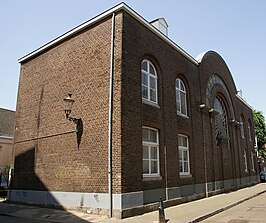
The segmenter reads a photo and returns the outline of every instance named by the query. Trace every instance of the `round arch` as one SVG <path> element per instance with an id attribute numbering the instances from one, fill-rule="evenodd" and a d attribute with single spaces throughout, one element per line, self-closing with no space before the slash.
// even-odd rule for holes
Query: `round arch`
<path id="1" fill-rule="evenodd" d="M 226 101 L 228 104 L 228 113 L 229 113 L 231 118 L 234 119 L 235 119 L 235 114 L 234 109 L 230 96 L 229 92 L 225 84 L 221 78 L 216 74 L 214 74 L 210 76 L 207 83 L 206 94 L 206 104 L 210 107 L 212 107 L 212 103 L 213 95 L 218 96 L 216 95 L 221 95 L 221 90 L 223 95 L 224 93 L 223 100 Z M 217 87 L 218 85 L 219 90 L 214 90 L 216 85 Z"/>

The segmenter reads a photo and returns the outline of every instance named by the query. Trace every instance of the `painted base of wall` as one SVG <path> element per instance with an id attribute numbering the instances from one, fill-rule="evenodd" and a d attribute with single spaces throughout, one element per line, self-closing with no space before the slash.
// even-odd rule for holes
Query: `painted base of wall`
<path id="1" fill-rule="evenodd" d="M 141 214 L 158 209 L 158 202 L 160 197 L 162 197 L 164 201 L 164 206 L 167 207 L 194 200 L 206 197 L 206 185 L 208 189 L 208 193 L 207 196 L 211 196 L 231 190 L 235 190 L 258 183 L 260 179 L 256 176 L 238 179 L 212 182 L 206 184 L 196 184 L 183 186 L 179 187 L 165 188 L 120 194 L 113 194 L 113 216 L 117 218 L 123 218 Z M 67 192 L 45 191 L 21 190 L 10 190 L 8 196 L 9 203 L 21 203 L 56 208 L 77 210 L 95 214 L 108 215 L 109 210 L 109 195 L 104 193 L 89 193 Z"/>
<path id="2" fill-rule="evenodd" d="M 10 190 L 8 194 L 8 201 L 15 203 L 21 203 L 62 209 L 75 210 L 85 211 L 86 212 L 96 214 L 108 215 L 109 205 L 109 194 L 105 193 L 89 193 L 69 192 L 47 191 L 20 190 Z M 121 214 L 122 210 L 129 209 L 143 205 L 143 193 L 141 190 L 140 192 L 136 192 L 120 194 L 113 194 L 113 204 L 114 216 L 118 218 L 122 218 Z"/>

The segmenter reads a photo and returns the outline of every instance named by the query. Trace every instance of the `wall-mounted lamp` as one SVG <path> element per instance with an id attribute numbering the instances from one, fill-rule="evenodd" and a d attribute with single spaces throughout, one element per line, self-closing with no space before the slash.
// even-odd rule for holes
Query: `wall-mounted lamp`
<path id="1" fill-rule="evenodd" d="M 242 124 L 238 121 L 234 119 L 231 119 L 230 122 L 230 124 L 235 125 L 233 126 L 240 127 L 241 125 Z"/>
<path id="2" fill-rule="evenodd" d="M 209 112 L 211 115 L 212 116 L 217 116 L 221 114 L 219 111 L 213 108 L 209 110 Z"/>
<path id="3" fill-rule="evenodd" d="M 69 95 L 65 98 L 64 99 L 65 107 L 64 112 L 65 110 L 66 119 L 75 123 L 76 125 L 76 130 L 77 138 L 78 148 L 79 146 L 81 141 L 81 137 L 83 132 L 83 123 L 81 118 L 78 118 L 70 117 L 70 114 L 72 110 L 72 107 L 75 101 L 71 98 L 72 94 L 70 93 L 67 94 Z"/>
<path id="4" fill-rule="evenodd" d="M 199 107 L 200 111 L 207 113 L 209 112 L 210 108 L 210 107 L 205 104 L 200 104 Z"/>
<path id="5" fill-rule="evenodd" d="M 77 120 L 76 119 L 72 120 L 74 119 L 72 118 L 69 119 L 69 116 L 72 110 L 72 107 L 75 101 L 73 101 L 75 100 L 71 98 L 72 94 L 70 93 L 68 93 L 68 95 L 65 99 L 64 97 L 65 107 L 65 111 L 64 109 L 66 116 L 66 118 L 70 120 L 71 121 Z"/>
<path id="6" fill-rule="evenodd" d="M 217 110 L 213 108 L 211 108 L 205 104 L 200 104 L 199 107 L 199 109 L 203 112 L 211 114 L 211 116 L 216 116 L 220 114 L 221 113 Z"/>

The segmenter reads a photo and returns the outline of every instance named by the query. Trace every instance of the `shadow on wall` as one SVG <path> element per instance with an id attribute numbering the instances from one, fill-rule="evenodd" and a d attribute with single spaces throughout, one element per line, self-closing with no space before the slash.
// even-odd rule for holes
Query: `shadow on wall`
<path id="1" fill-rule="evenodd" d="M 58 215 L 59 211 L 54 209 L 59 209 L 67 211 L 53 195 L 49 191 L 38 177 L 35 172 L 35 148 L 31 148 L 31 149 L 24 153 L 20 155 L 15 157 L 14 175 L 12 173 L 10 184 L 10 191 L 7 198 L 7 203 L 34 205 L 36 206 L 47 207 L 42 209 L 41 211 L 43 215 L 45 211 L 55 213 L 52 215 Z M 88 222 L 69 212 L 63 217 L 71 218 L 71 222 Z M 53 208 L 53 211 L 46 208 Z M 28 207 L 29 211 L 32 207 Z"/>

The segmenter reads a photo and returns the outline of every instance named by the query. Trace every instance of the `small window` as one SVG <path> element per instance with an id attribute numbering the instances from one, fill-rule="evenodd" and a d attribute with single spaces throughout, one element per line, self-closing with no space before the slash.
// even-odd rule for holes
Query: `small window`
<path id="1" fill-rule="evenodd" d="M 142 92 L 142 99 L 148 101 L 152 102 L 157 104 L 157 75 L 156 70 L 152 63 L 150 61 L 146 60 L 144 60 L 141 65 L 141 74 Z"/>
<path id="2" fill-rule="evenodd" d="M 246 151 L 244 148 L 243 153 L 244 162 L 245 172 L 249 172 L 248 171 L 247 156 Z"/>
<path id="3" fill-rule="evenodd" d="M 240 128 L 241 137 L 244 138 L 245 138 L 244 127 L 244 123 L 242 118 L 240 115 L 240 125 L 241 123 Z"/>
<path id="4" fill-rule="evenodd" d="M 254 158 L 255 160 L 255 153 L 254 155 L 251 151 L 251 159 L 252 171 L 255 171 L 255 163 Z"/>
<path id="5" fill-rule="evenodd" d="M 158 132 L 156 129 L 146 128 L 148 127 L 143 127 L 142 131 L 143 143 L 143 175 L 146 176 L 159 176 L 159 143 Z"/>
<path id="6" fill-rule="evenodd" d="M 179 167 L 180 175 L 190 175 L 190 170 L 189 153 L 189 148 L 188 137 L 183 135 L 178 135 L 178 141 L 179 159 Z"/>
<path id="7" fill-rule="evenodd" d="M 248 122 L 248 133 L 249 141 L 252 141 L 251 128 L 250 122 Z"/>
<path id="8" fill-rule="evenodd" d="M 187 95 L 185 86 L 182 80 L 180 79 L 176 79 L 176 101 L 177 113 L 183 115 L 187 116 Z"/>

